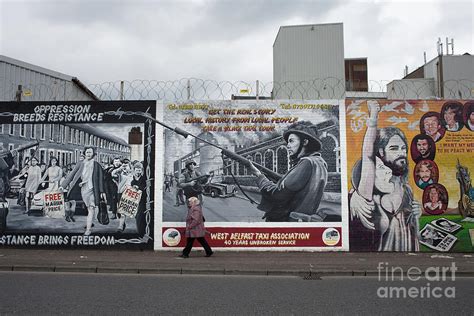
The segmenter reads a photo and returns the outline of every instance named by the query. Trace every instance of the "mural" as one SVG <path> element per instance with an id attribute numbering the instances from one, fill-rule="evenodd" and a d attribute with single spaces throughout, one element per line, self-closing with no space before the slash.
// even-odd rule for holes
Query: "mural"
<path id="1" fill-rule="evenodd" d="M 171 103 L 149 101 L 91 102 L 0 102 L 0 245 L 15 247 L 131 247 L 155 249 L 182 249 L 185 244 L 184 231 L 189 199 L 199 200 L 206 221 L 207 239 L 212 248 L 300 250 L 408 251 L 470 252 L 474 251 L 474 190 L 470 173 L 474 170 L 474 101 L 426 100 L 346 100 L 288 101 L 244 100 Z"/>
<path id="2" fill-rule="evenodd" d="M 155 128 L 152 122 L 156 112 L 156 102 L 86 102 L 0 102 L 1 115 L 0 144 L 2 148 L 0 156 L 0 231 L 0 244 L 7 246 L 42 247 L 115 247 L 125 245 L 129 247 L 151 248 L 153 232 L 153 202 L 154 144 L 152 137 Z"/>
<path id="3" fill-rule="evenodd" d="M 474 170 L 474 101 L 427 101 L 347 100 L 346 105 L 346 129 L 348 160 L 348 176 L 350 227 L 350 250 L 365 251 L 445 251 L 469 252 L 473 251 L 474 237 L 474 191 L 469 170 Z"/>
<path id="4" fill-rule="evenodd" d="M 226 101 L 165 104 L 164 113 L 164 123 L 170 128 L 165 128 L 162 213 L 163 225 L 162 247 L 184 246 L 184 241 L 181 237 L 187 212 L 187 200 L 192 197 L 199 197 L 210 236 L 210 246 L 215 247 L 243 248 L 250 247 L 309 248 L 328 248 L 343 249 L 342 226 L 344 219 L 341 209 L 341 167 L 339 117 L 339 101 L 318 101 L 305 103 L 262 101 Z"/>

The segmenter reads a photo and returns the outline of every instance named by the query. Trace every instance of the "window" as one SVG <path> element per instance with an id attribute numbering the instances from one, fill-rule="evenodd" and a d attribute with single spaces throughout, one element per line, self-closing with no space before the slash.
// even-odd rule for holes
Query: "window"
<path id="1" fill-rule="evenodd" d="M 255 161 L 256 163 L 261 165 L 262 163 L 262 157 L 261 153 L 256 153 L 255 156 Z"/>
<path id="2" fill-rule="evenodd" d="M 46 128 L 45 124 L 41 124 L 41 130 L 40 139 L 43 140 L 45 139 L 45 126 Z"/>
<path id="3" fill-rule="evenodd" d="M 3 134 L 4 132 L 4 124 L 0 124 L 0 134 Z"/>
<path id="4" fill-rule="evenodd" d="M 58 142 L 62 144 L 63 142 L 64 144 L 65 136 L 64 131 L 64 127 L 63 125 L 59 125 L 58 132 Z"/>
<path id="5" fill-rule="evenodd" d="M 70 143 L 70 135 L 68 138 L 69 132 L 69 128 L 68 126 L 64 126 L 64 138 L 63 136 L 64 143 L 69 141 Z"/>
<path id="6" fill-rule="evenodd" d="M 288 170 L 289 166 L 288 152 L 286 147 L 284 146 L 282 146 L 277 149 L 277 172 L 281 174 L 285 174 Z"/>
<path id="7" fill-rule="evenodd" d="M 31 123 L 30 136 L 33 139 L 37 138 L 36 137 L 36 125 L 32 124 Z"/>
<path id="8" fill-rule="evenodd" d="M 46 150 L 44 149 L 40 149 L 40 157 L 39 155 L 40 162 L 45 163 L 46 163 Z"/>
<path id="9" fill-rule="evenodd" d="M 75 133 L 74 129 L 70 128 L 69 129 L 69 134 L 70 138 L 69 139 L 69 143 L 74 143 L 74 139 Z"/>
<path id="10" fill-rule="evenodd" d="M 26 135 L 26 131 L 25 124 L 20 124 L 20 137 L 25 137 Z"/>
<path id="11" fill-rule="evenodd" d="M 9 127 L 9 135 L 14 135 L 14 124 L 10 124 Z"/>
<path id="12" fill-rule="evenodd" d="M 49 124 L 50 140 L 51 142 L 54 141 L 54 126 L 53 124 Z"/>
<path id="13" fill-rule="evenodd" d="M 272 170 L 273 170 L 274 164 L 274 160 L 273 162 L 274 156 L 273 151 L 269 150 L 267 150 L 264 155 L 264 166 L 269 169 Z"/>

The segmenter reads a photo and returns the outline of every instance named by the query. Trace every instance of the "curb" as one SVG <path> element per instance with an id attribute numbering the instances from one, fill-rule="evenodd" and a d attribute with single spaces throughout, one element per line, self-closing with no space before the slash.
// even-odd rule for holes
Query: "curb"
<path id="1" fill-rule="evenodd" d="M 206 269 L 172 268 L 123 268 L 101 267 L 96 267 L 54 266 L 15 265 L 11 266 L 4 265 L 0 267 L 0 272 L 29 272 L 84 273 L 119 274 L 133 274 L 156 275 L 211 275 L 244 276 L 284 276 L 301 277 L 307 280 L 316 280 L 325 277 L 378 277 L 378 271 L 372 270 L 325 270 L 321 271 L 315 270 L 246 270 Z M 456 277 L 474 277 L 474 271 L 456 271 Z M 405 272 L 402 276 L 407 276 Z"/>

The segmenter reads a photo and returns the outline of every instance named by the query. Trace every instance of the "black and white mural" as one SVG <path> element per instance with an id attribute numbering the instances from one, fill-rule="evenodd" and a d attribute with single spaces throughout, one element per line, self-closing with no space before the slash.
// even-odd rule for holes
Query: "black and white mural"
<path id="1" fill-rule="evenodd" d="M 68 102 L 0 102 L 0 245 L 20 247 L 129 247 L 152 248 L 153 230 L 153 220 L 155 141 L 155 125 L 156 101 Z"/>

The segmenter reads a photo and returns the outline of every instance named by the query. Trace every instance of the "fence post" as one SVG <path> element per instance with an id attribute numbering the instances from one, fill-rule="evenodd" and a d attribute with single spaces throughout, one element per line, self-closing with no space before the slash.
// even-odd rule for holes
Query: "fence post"
<path id="1" fill-rule="evenodd" d="M 18 91 L 17 89 L 15 99 L 17 102 L 21 102 L 22 92 L 22 85 L 18 85 Z"/>
<path id="2" fill-rule="evenodd" d="M 124 82 L 123 79 L 120 83 L 120 100 L 124 100 Z"/>
<path id="3" fill-rule="evenodd" d="M 190 83 L 190 79 L 187 79 L 187 84 L 186 88 L 187 92 L 187 100 L 190 100 L 190 88 L 191 90 Z"/>
<path id="4" fill-rule="evenodd" d="M 256 80 L 256 99 L 258 102 L 259 98 L 259 80 Z"/>

